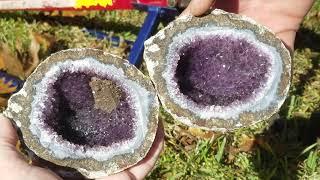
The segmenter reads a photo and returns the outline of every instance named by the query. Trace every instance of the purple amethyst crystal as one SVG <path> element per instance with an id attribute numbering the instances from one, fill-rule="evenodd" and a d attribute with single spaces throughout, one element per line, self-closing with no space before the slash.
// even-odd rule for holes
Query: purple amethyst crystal
<path id="1" fill-rule="evenodd" d="M 199 37 L 195 37 L 195 41 L 181 48 L 179 53 L 180 57 L 175 76 L 177 79 L 180 91 L 197 103 L 207 106 L 212 105 L 226 106 L 235 101 L 243 101 L 249 98 L 255 90 L 259 89 L 267 80 L 266 74 L 270 64 L 268 58 L 268 56 L 244 39 L 237 39 L 230 37 L 214 36 L 203 39 Z"/>
<path id="2" fill-rule="evenodd" d="M 291 58 L 289 52 L 281 41 L 271 31 L 247 17 L 225 12 L 216 8 L 211 14 L 201 17 L 183 16 L 178 18 L 145 42 L 145 49 L 144 56 L 149 74 L 156 87 L 160 101 L 166 110 L 177 120 L 189 126 L 197 127 L 208 130 L 221 131 L 226 131 L 256 123 L 263 120 L 267 120 L 277 112 L 285 100 L 289 90 L 291 73 Z"/>
<path id="3" fill-rule="evenodd" d="M 131 139 L 134 135 L 133 129 L 135 124 L 133 120 L 134 116 L 134 113 L 127 100 L 128 98 L 127 94 L 122 90 L 120 100 L 117 107 L 109 113 L 100 109 L 95 108 L 94 103 L 95 105 L 94 99 L 90 85 L 91 78 L 96 77 L 91 73 L 75 73 L 65 72 L 53 85 L 51 90 L 48 99 L 54 101 L 52 109 L 44 109 L 45 123 L 52 129 L 68 141 L 79 145 L 96 146 L 108 146 L 115 142 L 119 142 Z"/>
<path id="4" fill-rule="evenodd" d="M 159 105 L 157 96 L 151 81 L 136 68 L 123 59 L 99 50 L 89 49 L 71 49 L 55 53 L 42 62 L 26 81 L 22 89 L 11 97 L 8 103 L 8 107 L 3 114 L 15 121 L 22 133 L 22 138 L 29 152 L 60 167 L 67 167 L 78 171 L 87 178 L 92 179 L 100 178 L 123 170 L 134 165 L 146 156 L 154 140 L 157 130 Z"/>

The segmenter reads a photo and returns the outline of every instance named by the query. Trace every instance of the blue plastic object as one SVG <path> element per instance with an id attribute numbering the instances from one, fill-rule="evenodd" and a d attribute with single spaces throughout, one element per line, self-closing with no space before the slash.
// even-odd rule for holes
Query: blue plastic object
<path id="1" fill-rule="evenodd" d="M 154 31 L 156 27 L 158 27 L 160 20 L 159 15 L 160 17 L 160 12 L 161 8 L 157 7 L 149 7 L 148 10 L 148 14 L 140 31 L 139 32 L 138 36 L 130 52 L 129 59 L 129 61 L 130 63 L 136 65 L 134 66 L 139 66 L 141 62 L 142 57 L 144 48 L 144 41 L 148 39 Z"/>
<path id="2" fill-rule="evenodd" d="M 126 42 L 129 46 L 133 45 L 132 46 L 129 56 L 129 62 L 137 67 L 141 64 L 144 47 L 144 43 L 156 30 L 160 22 L 166 24 L 172 21 L 179 13 L 175 8 L 163 7 L 151 6 L 143 4 L 137 4 L 133 4 L 135 8 L 140 10 L 147 11 L 148 14 L 146 18 L 135 42 L 127 41 Z M 0 78 L 5 78 L 5 81 L 12 81 L 13 85 L 17 87 L 18 91 L 21 87 L 22 89 L 23 81 L 16 77 L 10 75 L 5 72 L 0 71 Z M 87 31 L 98 39 L 110 38 L 108 34 L 98 31 L 94 30 L 84 29 Z M 119 46 L 120 38 L 115 36 L 111 37 L 112 45 L 115 46 Z"/>
<path id="3" fill-rule="evenodd" d="M 141 63 L 143 53 L 144 49 L 144 42 L 151 36 L 158 26 L 160 22 L 162 22 L 167 23 L 171 21 L 178 15 L 178 11 L 174 8 L 167 8 L 161 7 L 151 6 L 140 4 L 134 4 L 134 8 L 141 10 L 147 10 L 148 14 L 146 18 L 135 42 L 134 43 L 129 56 L 129 62 L 134 65 L 138 67 Z"/>
<path id="4" fill-rule="evenodd" d="M 14 76 L 10 75 L 3 71 L 0 71 L 0 79 L 4 78 L 6 84 L 7 83 L 10 81 L 12 82 L 12 83 L 11 87 L 12 86 L 16 87 L 17 90 L 21 89 L 23 85 L 23 81 L 18 78 Z"/>
<path id="5" fill-rule="evenodd" d="M 134 42 L 130 51 L 129 58 L 128 58 L 130 63 L 138 67 L 141 63 L 143 53 L 144 49 L 144 43 L 156 30 L 160 22 L 166 24 L 172 21 L 179 14 L 177 10 L 175 8 L 165 7 L 161 7 L 145 5 L 145 4 L 136 3 L 132 5 L 137 9 L 143 11 L 147 11 L 147 16 L 141 28 L 137 37 L 136 41 Z M 99 39 L 110 38 L 107 34 L 100 31 L 94 30 L 89 30 L 87 29 L 88 32 Z M 115 46 L 119 46 L 119 37 L 111 37 L 112 44 Z M 133 44 L 132 42 L 128 41 L 125 42 L 129 45 Z"/>

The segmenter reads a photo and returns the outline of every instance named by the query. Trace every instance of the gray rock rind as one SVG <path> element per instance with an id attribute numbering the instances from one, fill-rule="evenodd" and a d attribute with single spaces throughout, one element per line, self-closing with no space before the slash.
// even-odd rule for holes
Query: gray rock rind
<path id="1" fill-rule="evenodd" d="M 8 108 L 4 111 L 4 115 L 13 120 L 20 129 L 21 130 L 24 142 L 30 150 L 34 152 L 37 156 L 60 166 L 70 167 L 77 170 L 88 178 L 98 178 L 119 172 L 134 165 L 145 157 L 153 143 L 156 133 L 158 125 L 158 119 L 159 105 L 155 90 L 149 78 L 145 76 L 136 68 L 127 61 L 111 54 L 105 53 L 103 51 L 92 49 L 71 49 L 58 52 L 52 55 L 42 62 L 26 81 L 22 89 L 10 98 L 8 104 Z M 87 57 L 91 57 L 107 65 L 112 65 L 123 70 L 127 78 L 139 84 L 152 94 L 153 100 L 149 110 L 149 120 L 147 126 L 147 130 L 145 138 L 139 148 L 134 150 L 133 153 L 128 153 L 120 155 L 117 155 L 110 159 L 105 161 L 98 161 L 92 158 L 74 159 L 70 158 L 60 159 L 54 156 L 54 154 L 42 146 L 37 137 L 33 135 L 29 128 L 30 124 L 29 115 L 31 111 L 31 103 L 36 92 L 33 86 L 39 82 L 47 71 L 56 63 L 66 60 L 76 60 L 85 58 Z"/>
<path id="2" fill-rule="evenodd" d="M 268 120 L 273 115 L 278 112 L 281 106 L 285 100 L 289 90 L 291 78 L 291 58 L 290 53 L 280 39 L 275 36 L 275 34 L 265 27 L 259 24 L 250 18 L 216 9 L 209 15 L 202 17 L 183 16 L 178 18 L 145 42 L 145 49 L 144 56 L 149 74 L 156 88 L 160 100 L 166 111 L 167 111 L 177 120 L 189 126 L 202 128 L 206 130 L 221 131 L 223 132 L 233 130 L 237 128 L 244 127 L 254 124 L 263 120 Z M 270 106 L 257 112 L 244 111 L 240 113 L 237 119 L 210 118 L 210 119 L 201 118 L 199 114 L 194 113 L 190 108 L 183 108 L 170 97 L 170 93 L 167 88 L 167 83 L 163 75 L 167 67 L 167 56 L 170 44 L 173 42 L 173 38 L 179 35 L 189 29 L 194 28 L 206 27 L 211 25 L 214 25 L 220 27 L 225 27 L 235 29 L 246 29 L 252 31 L 259 41 L 276 49 L 280 55 L 282 62 L 282 70 L 280 80 L 276 92 L 277 100 L 273 101 Z"/>

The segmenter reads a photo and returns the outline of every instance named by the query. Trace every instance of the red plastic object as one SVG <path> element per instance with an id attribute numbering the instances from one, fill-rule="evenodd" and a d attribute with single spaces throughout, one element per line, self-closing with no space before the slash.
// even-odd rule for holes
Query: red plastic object
<path id="1" fill-rule="evenodd" d="M 141 4 L 151 5 L 155 6 L 166 7 L 168 6 L 168 0 L 137 0 L 136 3 Z"/>
<path id="2" fill-rule="evenodd" d="M 123 9 L 132 9 L 134 8 L 132 4 L 134 3 L 138 4 L 142 4 L 151 6 L 166 7 L 168 6 L 168 1 L 166 0 L 131 0 L 133 1 L 127 0 L 113 0 L 113 4 L 112 6 L 104 7 L 97 6 L 93 7 L 90 7 L 90 9 L 96 9 L 101 10 L 106 9 L 110 10 Z"/>
<path id="3" fill-rule="evenodd" d="M 50 3 L 51 5 L 36 6 L 37 3 L 30 5 L 29 6 L 28 3 L 22 3 L 22 2 L 27 0 L 0 0 L 0 10 L 38 10 L 42 11 L 63 10 L 112 10 L 123 9 L 121 10 L 130 9 L 134 9 L 133 4 L 140 4 L 149 6 L 166 7 L 168 6 L 168 0 L 113 0 L 113 4 L 110 6 L 105 7 L 101 6 L 96 6 L 77 8 L 71 7 L 67 5 L 69 3 L 66 3 L 66 6 L 58 6 L 52 5 L 55 3 Z M 47 0 L 35 0 L 38 1 L 43 1 L 44 5 Z M 64 1 L 62 0 L 49 0 L 52 1 Z M 10 2 L 12 6 L 7 6 Z M 28 0 L 30 4 L 30 0 Z"/>
<path id="4" fill-rule="evenodd" d="M 130 0 L 113 0 L 113 4 L 112 6 L 104 7 L 95 6 L 97 7 L 92 7 L 89 9 L 106 9 L 110 10 L 123 9 L 133 9 L 134 7 L 132 5 L 133 3 L 138 4 L 142 4 L 151 6 L 166 7 L 168 6 L 168 1 L 166 0 Z"/>

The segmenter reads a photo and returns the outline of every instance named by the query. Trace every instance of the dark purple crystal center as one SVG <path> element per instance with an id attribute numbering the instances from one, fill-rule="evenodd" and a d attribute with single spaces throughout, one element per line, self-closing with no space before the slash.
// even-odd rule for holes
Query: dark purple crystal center
<path id="1" fill-rule="evenodd" d="M 74 73 L 66 72 L 54 83 L 53 87 L 48 90 L 49 101 L 53 101 L 51 107 L 49 106 L 44 109 L 44 120 L 48 127 L 56 132 L 63 137 L 63 139 L 75 144 L 87 146 L 91 147 L 96 146 L 108 146 L 115 142 L 121 142 L 133 138 L 135 122 L 133 119 L 134 115 L 134 111 L 130 107 L 127 94 L 122 90 L 120 101 L 116 109 L 109 113 L 94 107 L 94 98 L 89 83 L 92 77 L 98 77 L 94 74 L 89 72 L 82 72 Z M 99 77 L 101 79 L 108 79 L 105 77 Z"/>
<path id="2" fill-rule="evenodd" d="M 194 37 L 195 41 L 181 48 L 179 52 L 180 60 L 179 60 L 175 76 L 181 92 L 196 103 L 207 106 L 212 105 L 227 106 L 236 101 L 244 101 L 251 97 L 254 91 L 260 87 L 266 82 L 268 69 L 270 65 L 269 57 L 255 46 L 244 39 L 238 39 L 226 36 L 212 36 L 202 40 L 200 37 Z"/>

